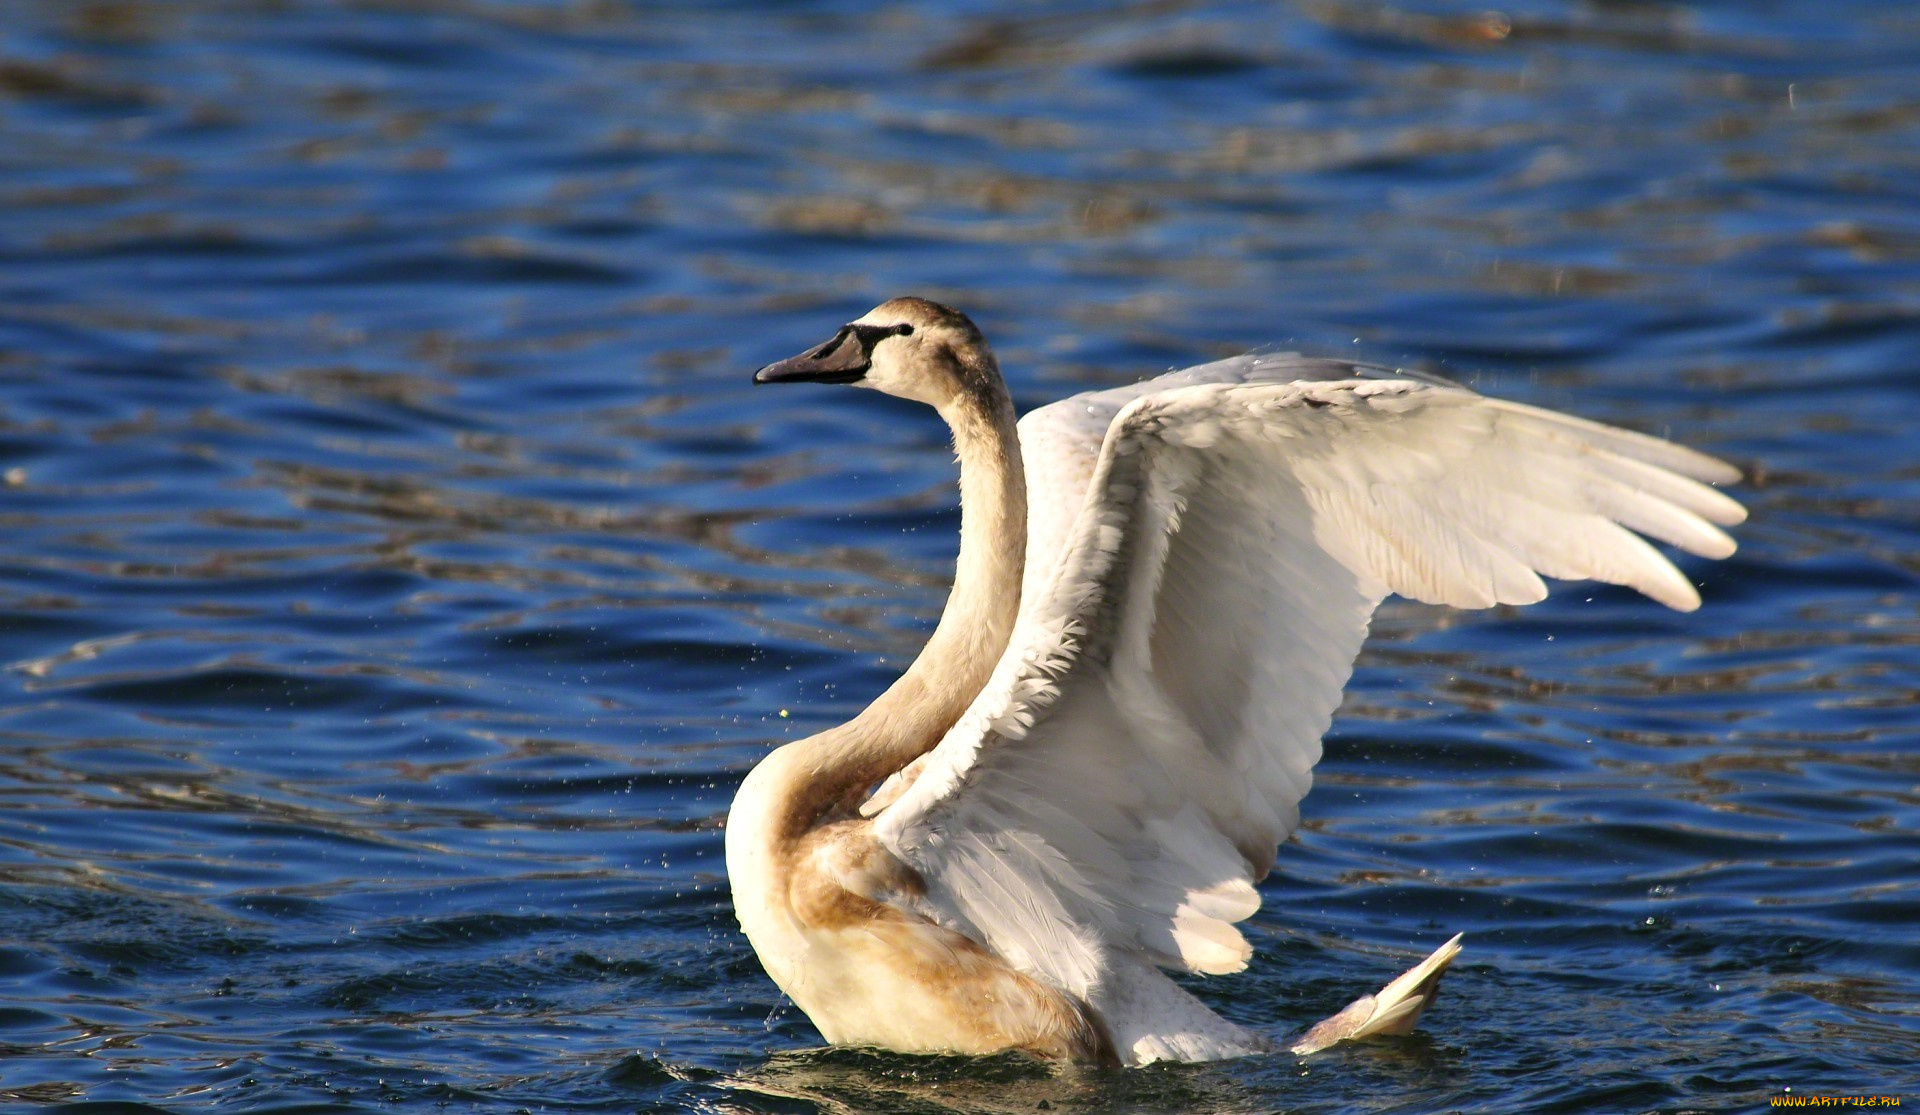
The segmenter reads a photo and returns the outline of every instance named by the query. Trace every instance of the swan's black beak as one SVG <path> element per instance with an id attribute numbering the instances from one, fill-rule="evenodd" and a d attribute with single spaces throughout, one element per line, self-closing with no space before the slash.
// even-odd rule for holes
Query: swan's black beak
<path id="1" fill-rule="evenodd" d="M 863 378 L 871 365 L 870 342 L 862 330 L 850 325 L 843 328 L 828 342 L 803 354 L 765 366 L 754 374 L 754 384 L 800 382 L 853 383 Z"/>

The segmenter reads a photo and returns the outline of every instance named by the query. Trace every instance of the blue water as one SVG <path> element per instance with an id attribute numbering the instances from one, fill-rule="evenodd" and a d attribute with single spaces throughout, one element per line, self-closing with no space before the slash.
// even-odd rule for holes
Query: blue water
<path id="1" fill-rule="evenodd" d="M 1873 2 L 1443 3 L 651 4 L 618 0 L 3 0 L 0 29 L 0 1099 L 9 1104 L 149 1103 L 161 1109 L 555 1111 L 1748 1111 L 1776 1092 L 1920 1094 L 1920 14 Z M 1250 934 L 1259 952 L 1248 974 L 1195 985 L 1221 1011 L 1280 1033 L 1335 1009 L 1457 930 L 1469 947 L 1418 1035 L 1300 1058 L 1064 1076 L 1020 1060 L 930 1060 L 831 1050 L 781 998 L 734 927 L 720 856 L 726 803 L 758 755 L 855 712 L 912 656 L 942 606 L 957 528 L 952 460 L 933 415 L 862 391 L 750 389 L 747 375 L 894 293 L 923 293 L 969 310 L 995 341 L 1022 406 L 1264 344 L 1433 368 L 1492 392 L 1674 437 L 1740 463 L 1754 516 L 1732 561 L 1688 564 L 1707 605 L 1682 617 L 1618 590 L 1566 584 L 1539 607 L 1468 614 L 1389 605 Z"/>

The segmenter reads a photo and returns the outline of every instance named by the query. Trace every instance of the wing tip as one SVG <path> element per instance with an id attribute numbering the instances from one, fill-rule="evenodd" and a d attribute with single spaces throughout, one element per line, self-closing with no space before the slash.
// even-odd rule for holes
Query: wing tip
<path id="1" fill-rule="evenodd" d="M 1193 972 L 1211 975 L 1233 974 L 1244 970 L 1250 962 L 1253 950 L 1251 945 L 1235 926 L 1226 922 L 1202 916 L 1175 916 L 1173 938 L 1182 964 Z"/>
<path id="2" fill-rule="evenodd" d="M 1676 445 L 1675 448 L 1683 449 L 1692 459 L 1695 469 L 1690 475 L 1704 483 L 1720 487 L 1741 483 L 1745 478 L 1744 472 L 1738 467 L 1722 459 L 1699 451 Z"/>
<path id="3" fill-rule="evenodd" d="M 1702 605 L 1702 599 L 1693 584 L 1681 580 L 1678 587 L 1664 584 L 1658 592 L 1640 589 L 1655 600 L 1675 611 L 1683 613 L 1691 613 L 1697 611 Z"/>

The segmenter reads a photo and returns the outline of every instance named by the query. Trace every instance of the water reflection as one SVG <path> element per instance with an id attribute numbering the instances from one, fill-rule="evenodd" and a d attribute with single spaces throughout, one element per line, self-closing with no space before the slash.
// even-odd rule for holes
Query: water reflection
<path id="1" fill-rule="evenodd" d="M 1265 1109 L 1256 1094 L 1236 1086 L 1230 1073 L 1217 1067 L 1164 1069 L 1130 1074 L 1075 1070 L 1057 1070 L 1018 1058 L 970 1059 L 902 1058 L 873 1053 L 824 1049 L 774 1055 L 768 1062 L 720 1082 L 733 1095 L 719 1109 L 744 1112 L 791 1111 L 798 1102 L 803 1109 L 836 1113 L 873 1112 L 952 1112 L 999 1115 L 1040 1110 L 1077 1111 L 1112 1110 L 1116 1103 L 1170 1110 L 1249 1112 Z"/>

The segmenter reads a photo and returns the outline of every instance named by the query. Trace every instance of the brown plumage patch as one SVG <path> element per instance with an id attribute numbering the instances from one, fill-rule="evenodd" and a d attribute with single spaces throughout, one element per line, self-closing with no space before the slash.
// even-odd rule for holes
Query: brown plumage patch
<path id="1" fill-rule="evenodd" d="M 941 1004 L 941 1013 L 953 1021 L 950 1052 L 978 1054 L 1016 1050 L 1044 1059 L 1080 1063 L 1120 1063 L 1102 1027 L 1082 1002 L 1016 970 L 978 942 L 888 903 L 889 898 L 913 899 L 925 894 L 924 879 L 894 856 L 872 834 L 870 822 L 863 819 L 834 822 L 812 830 L 790 845 L 789 901 L 792 914 L 813 932 L 855 934 L 867 964 L 879 965 L 920 990 L 922 1002 Z"/>
<path id="2" fill-rule="evenodd" d="M 791 892 L 793 912 L 805 923 L 816 928 L 836 928 L 895 912 L 886 900 L 894 896 L 916 898 L 925 895 L 924 881 L 917 872 L 890 853 L 873 835 L 870 821 L 846 819 L 814 829 L 796 842 Z"/>
<path id="3" fill-rule="evenodd" d="M 938 348 L 928 354 L 930 359 L 945 359 L 965 394 L 987 414 L 998 414 L 1004 402 L 1007 415 L 1011 419 L 1011 404 L 996 360 L 982 333 L 966 314 L 937 302 L 917 297 L 908 296 L 891 299 L 878 307 L 868 316 L 903 322 L 938 341 Z"/>

